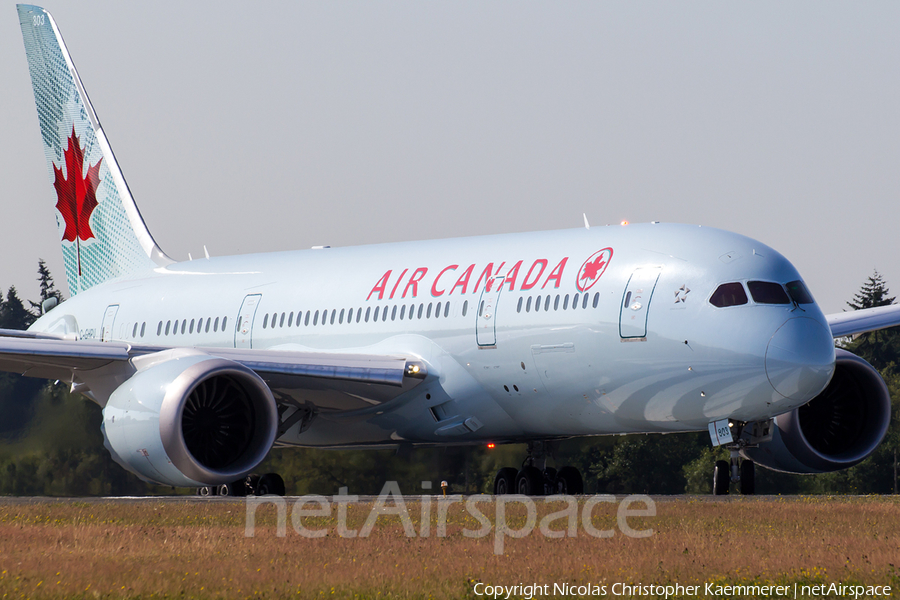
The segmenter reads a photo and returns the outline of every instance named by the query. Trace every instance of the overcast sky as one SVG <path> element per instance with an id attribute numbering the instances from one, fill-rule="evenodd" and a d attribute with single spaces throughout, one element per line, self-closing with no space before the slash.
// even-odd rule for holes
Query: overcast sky
<path id="1" fill-rule="evenodd" d="M 768 2 L 410 2 L 124 3 L 90 1 L 48 2 L 148 226 L 162 248 L 175 259 L 202 256 L 204 243 L 213 255 L 583 226 L 582 212 L 595 224 L 652 221 L 695 223 L 740 232 L 775 247 L 796 265 L 826 313 L 840 311 L 876 267 L 900 295 L 900 2 Z M 16 285 L 23 297 L 36 298 L 36 261 L 45 257 L 61 288 L 66 290 L 54 218 L 55 193 L 43 158 L 31 85 L 14 3 L 5 1 L 0 9 L 0 99 L 3 224 L 0 286 Z"/>

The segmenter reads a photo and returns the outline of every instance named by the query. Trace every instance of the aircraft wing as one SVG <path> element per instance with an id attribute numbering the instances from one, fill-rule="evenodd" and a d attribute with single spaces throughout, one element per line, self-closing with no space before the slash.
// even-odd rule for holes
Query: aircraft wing
<path id="1" fill-rule="evenodd" d="M 834 338 L 850 336 L 900 325 L 900 304 L 884 306 L 826 315 Z"/>
<path id="2" fill-rule="evenodd" d="M 353 410 L 383 403 L 416 386 L 427 374 L 425 365 L 416 358 L 392 355 L 352 354 L 223 348 L 197 348 L 200 352 L 238 362 L 256 372 L 271 388 L 277 400 L 296 404 L 298 398 L 321 409 L 339 411 Z M 136 371 L 131 359 L 169 349 L 165 347 L 134 345 L 122 342 L 103 342 L 95 340 L 72 340 L 59 336 L 22 331 L 0 330 L 0 371 L 12 372 L 27 376 L 59 380 L 77 384 L 82 380 L 78 373 L 102 369 L 122 378 L 129 377 Z"/>

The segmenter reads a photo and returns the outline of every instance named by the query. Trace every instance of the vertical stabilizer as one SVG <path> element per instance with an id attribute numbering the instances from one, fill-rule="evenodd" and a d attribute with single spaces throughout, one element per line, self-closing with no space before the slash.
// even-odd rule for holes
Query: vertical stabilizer
<path id="1" fill-rule="evenodd" d="M 109 279 L 154 268 L 172 262 L 158 247 L 146 227 L 134 201 L 56 25 L 50 14 L 39 6 L 17 5 L 35 98 L 41 135 L 48 167 L 48 174 L 56 193 L 56 214 L 70 295 L 75 294 Z"/>

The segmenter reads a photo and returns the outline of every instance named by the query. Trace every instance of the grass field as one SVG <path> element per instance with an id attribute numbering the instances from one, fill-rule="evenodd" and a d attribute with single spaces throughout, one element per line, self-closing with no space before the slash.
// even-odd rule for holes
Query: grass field
<path id="1" fill-rule="evenodd" d="M 483 525 L 461 504 L 451 505 L 446 517 L 446 537 L 437 537 L 438 510 L 431 502 L 430 537 L 407 537 L 398 516 L 379 516 L 369 537 L 343 538 L 338 535 L 336 509 L 329 516 L 306 517 L 299 523 L 328 533 L 315 540 L 297 534 L 289 513 L 285 537 L 277 536 L 276 507 L 268 504 L 257 508 L 254 537 L 246 537 L 247 509 L 244 502 L 162 502 L 151 500 L 130 503 L 61 501 L 33 503 L 0 502 L 0 598 L 133 598 L 138 597 L 263 598 L 476 598 L 474 583 L 497 585 L 559 584 L 728 584 L 818 584 L 845 583 L 892 585 L 895 596 L 900 588 L 900 497 L 706 500 L 687 497 L 656 502 L 656 516 L 633 517 L 627 522 L 635 529 L 654 529 L 648 538 L 631 538 L 616 527 L 616 504 L 597 504 L 591 525 L 614 532 L 610 538 L 588 536 L 579 519 L 575 537 L 549 538 L 536 529 L 523 539 L 505 538 L 502 554 L 495 554 L 495 536 L 474 539 L 463 535 Z M 359 529 L 370 515 L 372 503 L 347 505 L 349 529 Z M 526 519 L 526 507 L 514 503 L 505 507 L 508 527 L 521 529 Z M 420 502 L 406 505 L 417 533 L 424 527 Z M 539 521 L 565 505 L 536 502 Z M 482 502 L 480 509 L 494 524 L 494 505 Z M 566 520 L 556 520 L 550 529 L 565 530 Z"/>

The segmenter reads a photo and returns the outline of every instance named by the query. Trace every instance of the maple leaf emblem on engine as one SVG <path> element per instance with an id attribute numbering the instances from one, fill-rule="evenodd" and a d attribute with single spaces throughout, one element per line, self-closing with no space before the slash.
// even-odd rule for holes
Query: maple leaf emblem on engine
<path id="1" fill-rule="evenodd" d="M 579 271 L 576 286 L 580 292 L 586 291 L 597 282 L 605 271 L 612 257 L 613 253 L 612 248 L 605 248 L 590 256 L 583 264 Z"/>
<path id="2" fill-rule="evenodd" d="M 57 207 L 65 222 L 65 228 L 62 239 L 76 243 L 78 255 L 78 270 L 81 275 L 80 242 L 95 237 L 90 227 L 90 218 L 98 203 L 96 199 L 96 190 L 100 182 L 99 171 L 102 161 L 102 157 L 95 165 L 91 166 L 84 173 L 84 152 L 73 126 L 72 133 L 68 140 L 68 147 L 64 153 L 66 174 L 54 163 L 55 180 L 54 185 L 58 195 Z"/>

